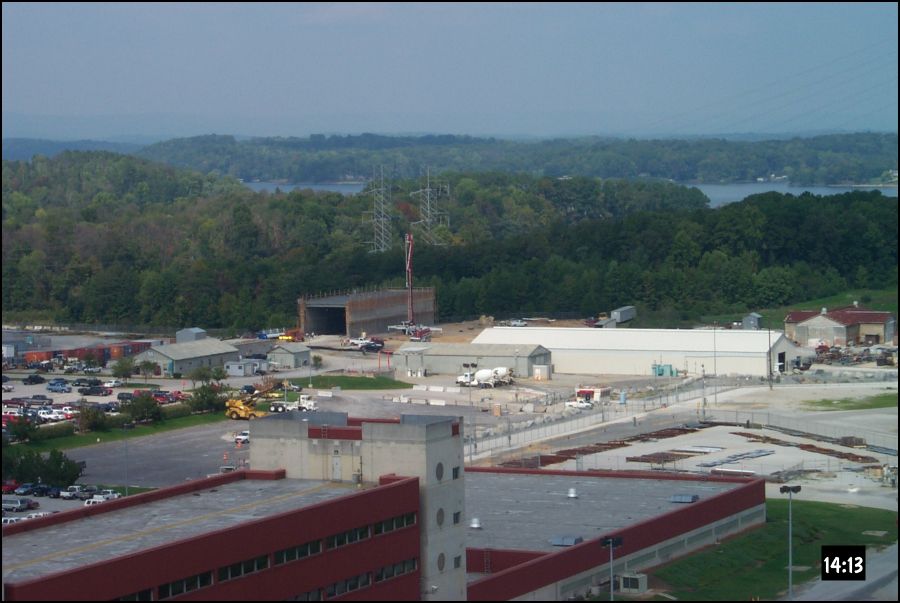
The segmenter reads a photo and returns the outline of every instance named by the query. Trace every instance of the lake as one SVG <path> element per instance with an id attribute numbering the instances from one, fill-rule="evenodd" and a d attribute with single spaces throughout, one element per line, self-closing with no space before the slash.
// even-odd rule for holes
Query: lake
<path id="1" fill-rule="evenodd" d="M 873 190 L 875 187 L 855 187 L 793 186 L 785 182 L 755 182 L 751 183 L 721 184 L 686 184 L 685 186 L 699 188 L 710 200 L 710 207 L 717 207 L 730 203 L 740 201 L 749 196 L 772 191 L 797 196 L 807 192 L 816 195 L 831 195 L 860 190 Z M 897 187 L 877 189 L 884 195 L 890 197 L 898 197 L 898 191 Z"/>
<path id="2" fill-rule="evenodd" d="M 685 184 L 684 186 L 699 188 L 710 200 L 710 207 L 715 207 L 742 200 L 748 196 L 773 191 L 797 196 L 807 192 L 817 195 L 833 195 L 858 190 L 873 190 L 874 187 L 857 187 L 793 186 L 785 182 L 754 182 L 752 183 L 720 184 Z M 310 189 L 316 191 L 338 192 L 344 195 L 357 194 L 365 188 L 367 183 L 361 182 L 311 183 L 281 184 L 270 182 L 246 182 L 243 184 L 252 190 L 273 192 L 277 189 L 286 192 L 298 189 Z M 898 188 L 880 188 L 883 195 L 898 198 Z"/>

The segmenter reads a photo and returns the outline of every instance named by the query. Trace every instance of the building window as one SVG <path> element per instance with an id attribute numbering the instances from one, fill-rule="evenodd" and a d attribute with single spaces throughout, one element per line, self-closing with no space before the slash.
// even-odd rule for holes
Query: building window
<path id="1" fill-rule="evenodd" d="M 210 571 L 183 579 L 158 586 L 158 600 L 166 599 L 207 587 L 212 584 L 212 572 Z"/>
<path id="2" fill-rule="evenodd" d="M 453 513 L 453 524 L 455 525 L 460 523 L 461 519 L 461 512 L 458 511 Z"/>
<path id="3" fill-rule="evenodd" d="M 218 581 L 221 582 L 241 577 L 241 576 L 263 570 L 269 567 L 268 555 L 265 555 L 219 568 L 218 573 Z"/>
<path id="4" fill-rule="evenodd" d="M 461 561 L 462 557 L 461 555 L 459 556 L 455 556 L 454 559 L 454 568 L 457 569 L 461 568 Z"/>
<path id="5" fill-rule="evenodd" d="M 414 558 L 388 565 L 378 569 L 374 573 L 374 581 L 376 583 L 406 574 L 413 572 L 417 569 L 417 559 Z"/>
<path id="6" fill-rule="evenodd" d="M 438 526 L 442 526 L 444 522 L 444 512 L 443 508 L 439 508 L 436 514 L 436 518 L 437 524 Z"/>
<path id="7" fill-rule="evenodd" d="M 459 466 L 452 468 L 452 479 L 455 479 L 453 480 L 459 479 L 460 475 L 460 468 Z"/>
<path id="8" fill-rule="evenodd" d="M 445 564 L 445 556 L 442 552 L 438 555 L 437 562 L 437 566 L 438 570 L 442 572 L 444 570 Z"/>

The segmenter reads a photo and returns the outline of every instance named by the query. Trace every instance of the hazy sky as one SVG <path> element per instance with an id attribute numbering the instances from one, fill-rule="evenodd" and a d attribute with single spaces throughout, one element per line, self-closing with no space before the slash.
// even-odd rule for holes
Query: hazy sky
<path id="1" fill-rule="evenodd" d="M 681 135 L 748 132 L 776 133 L 845 130 L 898 131 L 898 9 L 896 3 L 710 4 L 189 4 L 50 4 L 3 2 L 2 7 L 3 137 L 96 138 L 135 134 L 169 136 L 211 133 L 247 135 L 307 135 L 311 133 L 446 133 L 484 135 Z"/>

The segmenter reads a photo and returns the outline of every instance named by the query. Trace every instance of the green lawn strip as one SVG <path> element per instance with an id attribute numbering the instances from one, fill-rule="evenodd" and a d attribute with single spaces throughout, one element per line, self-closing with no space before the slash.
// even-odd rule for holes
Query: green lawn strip
<path id="1" fill-rule="evenodd" d="M 366 377 L 360 377 L 336 375 L 318 375 L 312 377 L 312 389 L 328 389 L 336 387 L 346 390 L 373 390 L 396 389 L 411 389 L 414 385 L 382 376 Z M 293 378 L 289 380 L 302 388 L 309 388 L 310 379 L 306 378 Z"/>
<path id="2" fill-rule="evenodd" d="M 32 443 L 16 444 L 41 452 L 48 452 L 53 449 L 64 451 L 100 443 L 145 436 L 170 431 L 229 420 L 223 413 L 210 413 L 170 419 L 155 425 L 139 425 L 130 430 L 115 429 L 46 440 L 38 443 Z"/>
<path id="3" fill-rule="evenodd" d="M 859 399 L 823 400 L 808 401 L 804 402 L 804 405 L 813 409 L 829 411 L 844 410 L 864 410 L 882 408 L 896 408 L 898 405 L 898 393 L 886 393 Z"/>
<path id="4" fill-rule="evenodd" d="M 787 523 L 788 501 L 767 500 L 767 523 L 762 527 L 655 570 L 647 572 L 670 586 L 669 594 L 681 600 L 750 600 L 755 597 L 765 600 L 772 600 L 784 595 L 787 588 Z M 897 541 L 897 512 L 806 501 L 793 501 L 794 567 L 807 566 L 807 570 L 794 572 L 794 586 L 820 576 L 819 561 L 822 545 L 857 544 L 881 547 Z M 869 530 L 888 532 L 882 537 L 864 535 Z"/>

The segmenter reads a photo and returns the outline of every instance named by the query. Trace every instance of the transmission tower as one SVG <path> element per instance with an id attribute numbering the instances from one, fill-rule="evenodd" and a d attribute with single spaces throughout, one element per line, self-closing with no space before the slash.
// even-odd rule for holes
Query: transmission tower
<path id="1" fill-rule="evenodd" d="M 373 240 L 371 243 L 370 253 L 378 253 L 386 251 L 391 248 L 392 229 L 391 220 L 388 214 L 388 208 L 390 205 L 390 185 L 385 186 L 384 177 L 384 169 L 382 165 L 380 177 L 380 185 L 367 191 L 373 195 L 373 212 L 365 212 L 365 214 L 372 214 L 371 219 L 373 226 Z M 373 183 L 377 180 L 373 176 Z"/>
<path id="2" fill-rule="evenodd" d="M 427 171 L 426 188 L 410 193 L 411 196 L 418 197 L 420 201 L 420 212 L 423 219 L 411 224 L 420 227 L 427 242 L 432 245 L 446 245 L 446 241 L 442 240 L 435 230 L 438 226 L 443 225 L 449 226 L 449 216 L 447 212 L 439 210 L 439 200 L 441 196 L 450 194 L 449 185 L 436 184 L 433 188 L 430 179 L 430 167 Z"/>

